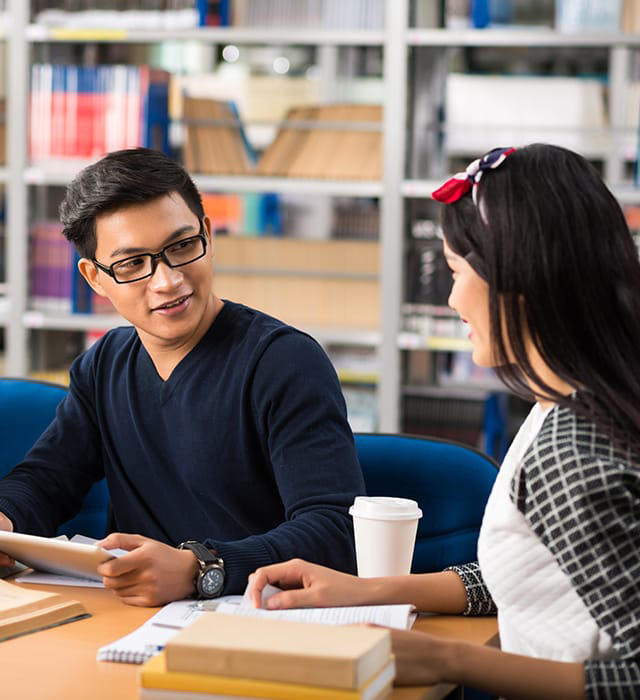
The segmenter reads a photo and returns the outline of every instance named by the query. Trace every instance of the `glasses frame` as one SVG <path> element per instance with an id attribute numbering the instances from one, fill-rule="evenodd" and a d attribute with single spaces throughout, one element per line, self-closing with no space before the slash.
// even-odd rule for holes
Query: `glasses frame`
<path id="1" fill-rule="evenodd" d="M 161 260 L 171 269 L 178 268 L 192 263 L 200 259 L 206 255 L 208 241 L 204 231 L 204 226 L 202 220 L 199 220 L 199 232 L 192 236 L 172 242 L 165 246 L 158 253 L 143 253 L 126 257 L 116 261 L 112 265 L 107 266 L 92 258 L 93 264 L 100 270 L 107 274 L 118 284 L 128 284 L 152 277 L 156 270 L 158 261 Z M 202 253 L 190 261 L 178 264 L 172 264 L 166 255 L 166 251 L 177 244 L 195 239 L 200 238 L 203 244 L 203 249 Z M 117 279 L 113 267 L 132 259 L 140 258 L 141 257 L 149 257 L 151 264 L 151 271 L 145 275 L 128 280 L 121 280 Z"/>

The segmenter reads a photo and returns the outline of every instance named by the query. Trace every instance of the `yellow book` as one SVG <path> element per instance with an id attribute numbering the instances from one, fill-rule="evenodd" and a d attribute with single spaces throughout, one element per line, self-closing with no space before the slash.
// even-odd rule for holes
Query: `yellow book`
<path id="1" fill-rule="evenodd" d="M 165 653 L 163 652 L 152 658 L 140 667 L 139 674 L 140 698 L 146 700 L 200 700 L 200 698 L 262 698 L 282 700 L 381 700 L 390 694 L 395 673 L 394 658 L 390 656 L 381 671 L 361 687 L 351 690 L 281 682 L 239 678 L 209 674 L 172 671 L 167 670 Z"/>
<path id="2" fill-rule="evenodd" d="M 181 631 L 165 645 L 167 670 L 181 671 L 349 689 L 357 689 L 380 671 L 386 665 L 391 654 L 391 637 L 388 629 L 355 625 L 331 625 L 210 612 L 204 614 L 191 625 Z"/>

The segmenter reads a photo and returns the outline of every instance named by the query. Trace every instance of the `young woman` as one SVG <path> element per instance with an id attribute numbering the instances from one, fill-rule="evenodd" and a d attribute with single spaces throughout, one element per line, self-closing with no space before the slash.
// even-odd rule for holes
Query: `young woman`
<path id="1" fill-rule="evenodd" d="M 268 600 L 268 608 L 303 606 L 411 602 L 424 611 L 483 615 L 497 609 L 501 650 L 437 638 L 418 632 L 392 632 L 400 684 L 425 684 L 448 680 L 514 699 L 635 698 L 640 692 L 640 263 L 622 211 L 594 168 L 578 155 L 560 147 L 538 144 L 518 149 L 494 149 L 433 193 L 434 198 L 445 203 L 442 221 L 445 255 L 454 280 L 448 303 L 468 325 L 476 364 L 493 367 L 509 388 L 536 401 L 510 448 L 486 507 L 478 545 L 478 562 L 437 573 L 382 579 L 360 579 L 297 560 L 258 569 L 252 577 L 254 603 L 258 605 L 266 582 L 288 589 Z"/>

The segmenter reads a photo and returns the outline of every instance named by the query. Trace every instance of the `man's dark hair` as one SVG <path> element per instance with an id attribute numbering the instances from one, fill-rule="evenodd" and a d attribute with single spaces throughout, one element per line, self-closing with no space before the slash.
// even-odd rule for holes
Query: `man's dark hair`
<path id="1" fill-rule="evenodd" d="M 131 205 L 140 204 L 171 193 L 181 196 L 191 211 L 201 220 L 204 214 L 200 195 L 193 181 L 181 165 L 160 151 L 143 148 L 136 148 L 112 152 L 82 170 L 67 187 L 65 196 L 59 210 L 64 236 L 73 244 L 80 256 L 90 259 L 95 258 L 96 244 L 96 216 Z"/>

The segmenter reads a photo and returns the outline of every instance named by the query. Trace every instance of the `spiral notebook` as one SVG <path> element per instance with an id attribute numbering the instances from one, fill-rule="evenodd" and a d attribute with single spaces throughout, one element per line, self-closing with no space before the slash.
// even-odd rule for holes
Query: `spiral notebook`
<path id="1" fill-rule="evenodd" d="M 98 649 L 97 656 L 97 661 L 106 661 L 142 664 L 163 649 L 165 645 L 180 629 L 160 626 L 152 623 L 153 618 L 129 634 L 117 640 Z"/>
<path id="2" fill-rule="evenodd" d="M 97 656 L 97 661 L 106 661 L 142 664 L 163 649 L 165 644 L 181 629 L 191 624 L 206 610 L 213 610 L 223 603 L 231 604 L 240 602 L 241 596 L 227 596 L 209 601 L 197 601 L 191 600 L 177 601 L 167 604 L 142 625 L 130 633 L 98 649 Z"/>

